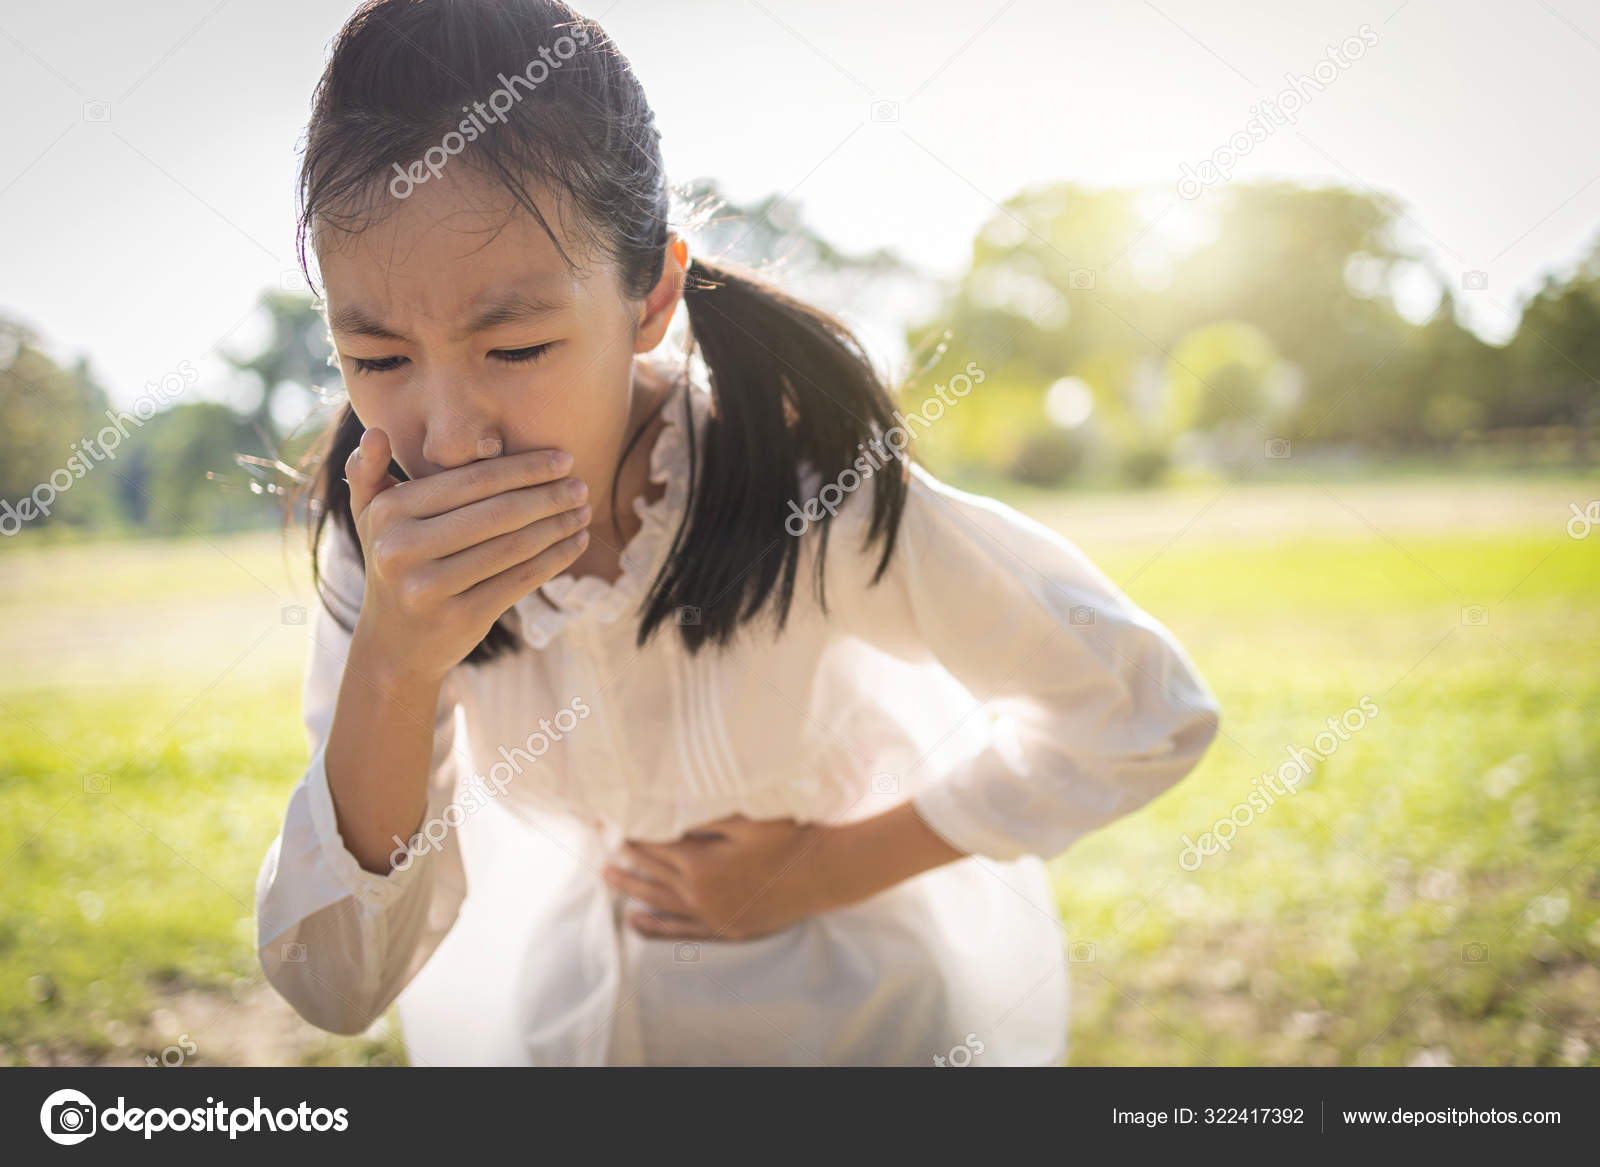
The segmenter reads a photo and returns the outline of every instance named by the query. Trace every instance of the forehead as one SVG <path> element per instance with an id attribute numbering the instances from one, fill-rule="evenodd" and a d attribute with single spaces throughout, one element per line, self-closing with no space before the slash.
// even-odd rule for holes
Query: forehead
<path id="1" fill-rule="evenodd" d="M 504 187 L 460 165 L 416 185 L 406 199 L 397 199 L 383 189 L 375 212 L 352 231 L 319 221 L 312 238 L 329 306 L 354 305 L 441 320 L 463 317 L 472 307 L 509 290 L 548 300 L 578 301 L 605 291 L 610 274 L 607 265 L 590 262 L 580 239 L 570 230 L 568 206 L 545 188 L 534 187 L 529 193 L 562 248 Z"/>

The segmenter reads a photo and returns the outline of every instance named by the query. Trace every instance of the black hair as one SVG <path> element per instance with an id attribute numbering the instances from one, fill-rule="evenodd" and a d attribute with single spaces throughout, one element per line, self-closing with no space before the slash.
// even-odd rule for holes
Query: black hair
<path id="1" fill-rule="evenodd" d="M 356 10 L 338 35 L 315 95 L 300 169 L 298 255 L 305 270 L 307 237 L 321 224 L 356 232 L 382 215 L 399 168 L 454 135 L 462 145 L 461 161 L 502 184 L 571 262 L 528 190 L 541 183 L 572 199 L 580 241 L 615 265 L 625 297 L 640 300 L 659 281 L 668 255 L 670 198 L 654 116 L 630 64 L 597 24 L 555 0 L 372 0 Z M 692 259 L 683 293 L 691 348 L 704 361 L 712 396 L 700 452 L 686 394 L 683 401 L 692 468 L 685 511 L 668 554 L 643 601 L 637 643 L 642 647 L 663 622 L 675 622 L 691 654 L 708 641 L 725 646 L 743 623 L 774 601 L 781 631 L 792 601 L 802 542 L 785 528 L 790 500 L 801 501 L 803 466 L 831 483 L 895 423 L 894 400 L 857 338 L 842 321 L 733 264 Z M 317 548 L 330 516 L 361 555 L 342 467 L 364 429 L 347 401 L 305 460 L 313 577 L 326 605 Z M 861 551 L 883 543 L 873 585 L 890 564 L 907 493 L 908 473 L 902 454 L 873 475 L 871 524 Z M 472 133 L 461 111 L 519 80 L 526 89 L 490 133 Z M 476 664 L 523 644 L 503 617 L 465 659 Z M 822 610 L 829 515 L 823 514 L 815 584 Z M 699 608 L 698 622 L 677 619 L 681 608 Z"/>

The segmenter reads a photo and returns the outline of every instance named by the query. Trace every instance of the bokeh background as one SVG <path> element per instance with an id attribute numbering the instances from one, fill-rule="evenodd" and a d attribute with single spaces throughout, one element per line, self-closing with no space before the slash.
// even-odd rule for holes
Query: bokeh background
<path id="1" fill-rule="evenodd" d="M 1586 5 L 1410 2 L 884 3 L 618 1 L 590 6 L 643 76 L 684 201 L 723 200 L 691 246 L 753 264 L 851 321 L 911 410 L 971 363 L 985 377 L 918 440 L 922 460 L 951 483 L 1003 499 L 1066 534 L 1183 641 L 1223 701 L 1224 731 L 1198 771 L 1147 809 L 1083 841 L 1053 862 L 1074 972 L 1073 1060 L 1080 1064 L 1600 1064 L 1600 477 L 1594 469 L 1600 430 L 1600 15 Z M 45 6 L 0 10 L 0 230 L 0 609 L 0 1064 L 389 1064 L 405 1057 L 390 1019 L 355 1039 L 308 1028 L 263 983 L 252 947 L 253 877 L 307 757 L 297 708 L 311 593 L 301 538 L 277 529 L 299 459 L 340 396 L 320 316 L 292 252 L 295 148 L 328 41 L 351 8 L 343 3 L 119 5 L 99 0 L 70 18 Z M 130 412 L 117 447 L 28 520 L 14 510 L 107 423 L 106 410 Z M 1293 795 L 1242 813 L 1262 777 L 1308 749 L 1320 755 Z M 1228 850 L 1204 856 L 1185 846 L 1233 817 Z"/>

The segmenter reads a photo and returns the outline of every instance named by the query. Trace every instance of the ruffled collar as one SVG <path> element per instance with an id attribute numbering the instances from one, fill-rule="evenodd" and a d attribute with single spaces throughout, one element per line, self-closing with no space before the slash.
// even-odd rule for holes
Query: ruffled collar
<path id="1" fill-rule="evenodd" d="M 627 614 L 636 614 L 667 553 L 684 511 L 690 471 L 688 437 L 683 424 L 684 397 L 689 396 L 698 444 L 710 400 L 710 391 L 692 363 L 687 379 L 681 366 L 661 370 L 674 381 L 658 414 L 664 421 L 650 456 L 649 481 L 666 487 L 660 498 L 648 502 L 643 492 L 632 504 L 642 525 L 621 551 L 619 577 L 611 584 L 592 574 L 575 579 L 570 571 L 559 574 L 512 606 L 523 636 L 534 649 L 543 649 L 572 623 L 585 618 L 608 624 Z"/>

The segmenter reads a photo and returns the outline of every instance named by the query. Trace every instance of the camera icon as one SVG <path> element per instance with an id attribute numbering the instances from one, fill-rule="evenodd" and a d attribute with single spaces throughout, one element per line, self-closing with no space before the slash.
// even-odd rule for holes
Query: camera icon
<path id="1" fill-rule="evenodd" d="M 286 293 L 295 293 L 306 294 L 310 293 L 310 287 L 304 274 L 298 268 L 281 270 L 278 279 L 278 285 L 280 290 Z"/>
<path id="2" fill-rule="evenodd" d="M 900 121 L 900 102 L 889 100 L 878 100 L 871 103 L 870 121 L 882 123 Z"/>
<path id="3" fill-rule="evenodd" d="M 1075 963 L 1086 963 L 1095 961 L 1096 948 L 1094 942 L 1076 942 L 1069 945 L 1069 961 Z"/>
<path id="4" fill-rule="evenodd" d="M 499 438 L 485 438 L 479 440 L 476 445 L 477 457 L 481 459 L 498 457 L 502 453 L 503 443 Z"/>
<path id="5" fill-rule="evenodd" d="M 681 963 L 691 963 L 698 962 L 700 958 L 700 944 L 691 942 L 679 942 L 674 947 L 674 961 Z"/>
<path id="6" fill-rule="evenodd" d="M 85 103 L 83 107 L 83 121 L 93 123 L 108 123 L 111 119 L 111 103 L 101 100 L 94 100 Z"/>
<path id="7" fill-rule="evenodd" d="M 676 620 L 679 625 L 699 625 L 701 621 L 701 611 L 700 607 L 684 605 L 676 608 Z"/>
<path id="8" fill-rule="evenodd" d="M 93 1102 L 81 1092 L 73 1089 L 63 1089 L 54 1092 L 45 1099 L 40 1111 L 41 1126 L 46 1136 L 55 1143 L 65 1145 L 78 1144 L 97 1132 L 97 1110 Z"/>
<path id="9" fill-rule="evenodd" d="M 307 616 L 307 610 L 304 606 L 296 605 L 289 605 L 281 608 L 281 620 L 284 625 L 305 625 Z"/>
<path id="10" fill-rule="evenodd" d="M 110 783 L 108 776 L 98 773 L 86 775 L 83 783 L 85 793 L 94 794 L 108 794 Z"/>
<path id="11" fill-rule="evenodd" d="M 1462 274 L 1462 285 L 1464 290 L 1473 291 L 1487 290 L 1488 284 L 1488 273 L 1481 270 L 1471 270 Z"/>
<path id="12" fill-rule="evenodd" d="M 1269 459 L 1288 459 L 1291 455 L 1291 445 L 1288 439 L 1268 439 L 1265 444 L 1265 456 Z"/>
<path id="13" fill-rule="evenodd" d="M 1487 963 L 1489 954 L 1489 948 L 1487 944 L 1482 942 L 1470 942 L 1463 945 L 1461 959 L 1462 963 Z"/>
<path id="14" fill-rule="evenodd" d="M 92 1105 L 64 1101 L 52 1109 L 52 1132 L 64 1134 L 94 1134 L 96 1115 Z"/>
<path id="15" fill-rule="evenodd" d="M 1462 624 L 1468 626 L 1486 626 L 1489 621 L 1489 614 L 1486 607 L 1479 605 L 1462 607 Z"/>
<path id="16" fill-rule="evenodd" d="M 881 794 L 893 794 L 899 790 L 899 780 L 896 775 L 887 773 L 874 774 L 872 781 L 872 788 L 874 792 Z"/>
<path id="17" fill-rule="evenodd" d="M 1096 286 L 1096 273 L 1091 269 L 1072 269 L 1069 273 L 1069 288 L 1074 291 L 1093 290 Z"/>
<path id="18" fill-rule="evenodd" d="M 1069 612 L 1069 624 L 1077 626 L 1086 626 L 1095 624 L 1095 610 L 1091 607 L 1084 605 L 1074 605 Z"/>
<path id="19" fill-rule="evenodd" d="M 307 948 L 303 943 L 294 942 L 281 945 L 281 959 L 286 963 L 305 963 Z"/>

